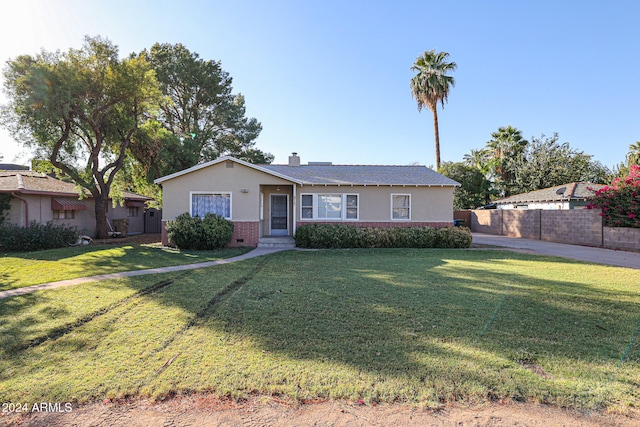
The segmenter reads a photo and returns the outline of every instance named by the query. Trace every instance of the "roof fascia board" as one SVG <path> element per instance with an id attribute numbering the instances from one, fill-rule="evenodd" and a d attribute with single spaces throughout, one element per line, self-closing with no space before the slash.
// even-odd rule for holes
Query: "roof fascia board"
<path id="1" fill-rule="evenodd" d="M 232 161 L 239 164 L 259 171 L 285 180 L 299 184 L 303 182 L 286 175 L 276 172 L 270 170 L 261 166 L 249 163 L 231 156 L 223 156 L 219 158 L 202 164 L 196 165 L 192 167 L 154 180 L 154 183 L 158 184 L 204 168 L 226 161 Z"/>
<path id="2" fill-rule="evenodd" d="M 314 183 L 308 182 L 304 182 L 300 185 L 315 186 L 360 186 L 367 187 L 365 186 L 390 187 L 454 187 L 458 187 L 462 184 L 390 184 L 368 183 L 353 183 L 349 182 L 335 183 L 326 183 L 318 182 Z"/>

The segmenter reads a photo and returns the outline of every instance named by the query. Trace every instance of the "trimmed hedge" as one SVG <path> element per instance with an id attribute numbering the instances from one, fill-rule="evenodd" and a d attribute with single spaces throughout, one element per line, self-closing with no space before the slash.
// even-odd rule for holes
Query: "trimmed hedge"
<path id="1" fill-rule="evenodd" d="M 230 242 L 232 238 L 234 227 L 233 223 L 220 216 L 213 214 L 207 214 L 204 218 L 196 217 L 192 217 L 188 212 L 177 216 L 175 220 L 167 222 L 166 226 L 169 242 L 175 245 L 180 249 L 188 249 L 203 250 L 220 249 L 226 247 Z"/>
<path id="2" fill-rule="evenodd" d="M 449 227 L 441 228 L 419 227 L 397 227 L 389 228 L 367 227 L 357 227 L 345 224 L 307 224 L 297 228 L 295 236 L 296 246 L 303 248 L 323 249 L 338 248 L 469 248 L 473 239 L 469 229 L 465 227 Z"/>
<path id="3" fill-rule="evenodd" d="M 9 223 L 3 224 L 0 228 L 0 249 L 11 252 L 18 252 L 33 251 L 65 247 L 76 243 L 78 239 L 79 235 L 77 228 L 64 224 L 58 224 L 51 221 L 44 224 L 33 221 L 28 228 Z"/>

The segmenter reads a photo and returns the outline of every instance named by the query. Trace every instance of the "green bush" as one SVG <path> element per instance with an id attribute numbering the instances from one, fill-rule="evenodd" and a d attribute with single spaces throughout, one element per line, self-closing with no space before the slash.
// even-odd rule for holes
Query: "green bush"
<path id="1" fill-rule="evenodd" d="M 5 223 L 0 226 L 0 248 L 5 251 L 14 252 L 33 251 L 64 247 L 74 244 L 77 241 L 79 234 L 76 228 L 65 224 L 58 224 L 50 221 L 45 224 L 37 223 L 34 221 L 27 228 L 9 223 Z"/>
<path id="2" fill-rule="evenodd" d="M 297 228 L 295 236 L 296 246 L 303 248 L 323 249 L 336 248 L 467 248 L 471 246 L 472 237 L 469 229 L 465 227 L 449 227 L 441 228 L 419 227 L 398 227 L 388 228 L 366 227 L 357 227 L 345 224 L 307 224 Z"/>
<path id="3" fill-rule="evenodd" d="M 213 214 L 207 214 L 204 218 L 196 217 L 191 217 L 189 213 L 184 213 L 176 217 L 174 221 L 168 221 L 166 226 L 169 242 L 181 249 L 207 250 L 224 248 L 228 245 L 232 238 L 234 227 L 232 222 L 220 216 Z"/>

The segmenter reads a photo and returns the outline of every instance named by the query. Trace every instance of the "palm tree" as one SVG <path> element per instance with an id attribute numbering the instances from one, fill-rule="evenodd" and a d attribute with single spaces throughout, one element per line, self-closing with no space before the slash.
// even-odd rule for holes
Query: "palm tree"
<path id="1" fill-rule="evenodd" d="M 640 141 L 636 141 L 634 144 L 630 144 L 629 147 L 629 151 L 626 157 L 627 157 L 627 165 L 630 166 L 634 164 L 639 165 L 640 165 Z"/>
<path id="2" fill-rule="evenodd" d="M 468 166 L 475 168 L 479 170 L 486 176 L 489 172 L 488 167 L 489 157 L 489 153 L 487 149 L 481 148 L 483 149 L 471 149 L 469 154 L 464 154 L 463 159 L 463 163 Z"/>
<path id="3" fill-rule="evenodd" d="M 449 89 L 454 86 L 455 82 L 452 76 L 447 75 L 447 72 L 454 71 L 457 66 L 455 62 L 445 62 L 450 55 L 446 52 L 435 52 L 435 50 L 426 51 L 416 59 L 410 70 L 418 72 L 411 80 L 410 85 L 412 96 L 416 99 L 419 111 L 426 106 L 432 111 L 434 118 L 434 127 L 436 158 L 436 170 L 440 169 L 440 149 L 437 107 L 439 101 L 444 109 L 444 102 L 448 100 Z"/>
<path id="4" fill-rule="evenodd" d="M 509 126 L 505 127 L 500 127 L 497 132 L 491 133 L 492 139 L 485 144 L 489 153 L 489 167 L 494 175 L 498 180 L 498 186 L 502 188 L 503 196 L 511 195 L 509 189 L 515 174 L 509 164 L 524 153 L 529 142 L 522 137 L 522 132 L 516 128 Z"/>

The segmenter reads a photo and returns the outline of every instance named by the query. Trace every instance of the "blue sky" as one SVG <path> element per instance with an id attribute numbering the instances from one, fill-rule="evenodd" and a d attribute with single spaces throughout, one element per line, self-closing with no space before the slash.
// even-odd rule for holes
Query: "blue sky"
<path id="1" fill-rule="evenodd" d="M 80 46 L 84 35 L 102 35 L 118 45 L 122 56 L 150 47 L 154 42 L 181 43 L 205 59 L 219 60 L 233 78 L 234 91 L 245 95 L 248 115 L 256 118 L 264 125 L 256 147 L 275 154 L 277 163 L 285 163 L 290 152 L 297 151 L 304 161 L 330 161 L 341 164 L 435 164 L 432 114 L 426 109 L 419 114 L 409 89 L 412 62 L 425 50 L 448 51 L 458 67 L 454 74 L 456 83 L 443 110 L 439 110 L 442 161 L 458 161 L 473 148 L 481 148 L 499 126 L 514 125 L 527 137 L 553 134 L 610 167 L 623 160 L 629 145 L 640 139 L 639 101 L 640 97 L 640 1 L 489 1 L 240 1 L 159 1 L 23 0 L 4 6 L 0 34 L 0 63 L 20 55 Z M 31 157 L 4 130 L 0 134 L 0 152 L 5 161 L 25 162 Z"/>

